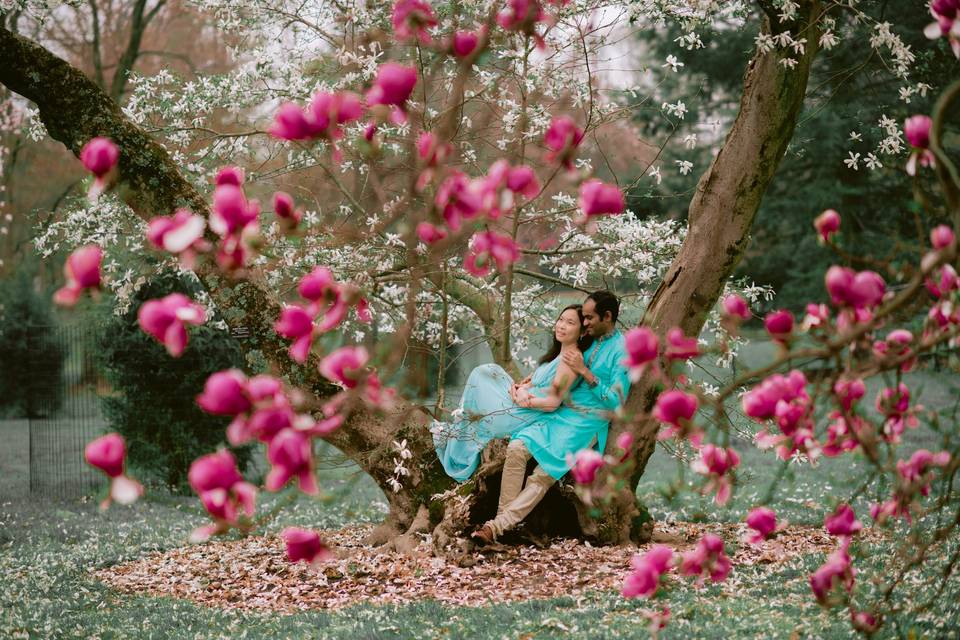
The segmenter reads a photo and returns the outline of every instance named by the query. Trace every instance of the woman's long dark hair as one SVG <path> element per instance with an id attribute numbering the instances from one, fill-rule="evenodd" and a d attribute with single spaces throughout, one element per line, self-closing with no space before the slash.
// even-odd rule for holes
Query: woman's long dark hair
<path id="1" fill-rule="evenodd" d="M 538 363 L 542 364 L 550 362 L 558 356 L 561 350 L 561 343 L 555 338 L 555 331 L 551 331 L 552 345 L 544 355 L 539 359 Z M 581 352 L 585 352 L 589 348 L 593 341 L 593 337 L 589 335 L 582 335 L 578 341 L 577 346 Z M 583 323 L 582 304 L 572 304 L 562 309 L 557 319 L 566 311 L 571 309 L 576 310 L 580 321 L 582 330 Z"/>

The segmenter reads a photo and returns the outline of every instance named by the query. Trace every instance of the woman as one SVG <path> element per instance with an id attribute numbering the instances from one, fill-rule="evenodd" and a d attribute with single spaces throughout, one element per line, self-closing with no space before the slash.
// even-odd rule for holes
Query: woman
<path id="1" fill-rule="evenodd" d="M 485 364 L 474 369 L 467 380 L 459 411 L 462 416 L 454 423 L 434 422 L 431 428 L 437 453 L 448 475 L 461 482 L 467 480 L 477 468 L 482 450 L 491 439 L 506 437 L 558 408 L 566 395 L 579 380 L 562 360 L 565 350 L 576 349 L 586 351 L 593 339 L 584 335 L 581 305 L 577 304 L 565 307 L 553 327 L 553 345 L 540 360 L 538 368 L 522 382 L 515 384 L 509 374 L 497 364 Z"/>

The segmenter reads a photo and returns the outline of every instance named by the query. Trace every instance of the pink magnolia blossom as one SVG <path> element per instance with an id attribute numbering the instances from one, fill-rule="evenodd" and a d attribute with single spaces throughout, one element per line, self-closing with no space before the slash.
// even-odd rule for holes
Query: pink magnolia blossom
<path id="1" fill-rule="evenodd" d="M 834 384 L 833 389 L 833 393 L 845 411 L 850 411 L 856 402 L 860 400 L 865 395 L 866 389 L 864 381 L 859 378 L 852 379 L 846 378 L 839 378 Z"/>
<path id="2" fill-rule="evenodd" d="M 809 580 L 811 588 L 817 600 L 821 605 L 828 606 L 832 603 L 831 593 L 840 586 L 849 593 L 854 587 L 854 570 L 851 565 L 850 557 L 845 549 L 841 547 L 835 551 L 828 557 L 826 562 L 811 575 Z"/>
<path id="3" fill-rule="evenodd" d="M 484 212 L 485 197 L 487 190 L 483 180 L 472 180 L 460 171 L 452 171 L 448 177 L 441 183 L 436 193 L 435 202 L 449 228 L 454 231 L 459 231 L 462 225 L 462 220 L 475 218 Z"/>
<path id="4" fill-rule="evenodd" d="M 725 580 L 732 568 L 732 564 L 729 558 L 725 553 L 723 540 L 714 534 L 707 533 L 698 542 L 694 549 L 683 554 L 679 566 L 680 575 L 699 577 L 698 584 L 702 585 L 708 576 L 712 582 L 720 582 Z"/>
<path id="5" fill-rule="evenodd" d="M 830 310 L 828 306 L 824 304 L 820 304 L 808 303 L 805 309 L 806 313 L 801 325 L 801 330 L 808 330 L 811 328 L 825 326 L 827 325 L 830 317 Z"/>
<path id="6" fill-rule="evenodd" d="M 365 381 L 363 397 L 364 401 L 372 408 L 388 411 L 392 410 L 395 406 L 397 394 L 395 389 L 384 386 L 376 372 L 372 372 Z"/>
<path id="7" fill-rule="evenodd" d="M 746 525 L 755 531 L 747 540 L 752 544 L 759 544 L 775 532 L 777 528 L 776 515 L 774 511 L 766 507 L 756 507 L 749 512 L 746 518 Z"/>
<path id="8" fill-rule="evenodd" d="M 695 446 L 699 445 L 703 435 L 702 431 L 694 424 L 693 419 L 698 407 L 698 400 L 696 396 L 684 392 L 678 389 L 672 389 L 663 392 L 659 395 L 652 413 L 653 417 L 668 427 L 657 436 L 661 441 L 673 437 L 689 439 Z"/>
<path id="9" fill-rule="evenodd" d="M 95 179 L 88 194 L 93 201 L 108 187 L 109 182 L 114 174 L 119 157 L 119 149 L 110 139 L 103 137 L 95 137 L 87 142 L 81 150 L 79 157 L 85 168 L 94 175 Z"/>
<path id="10" fill-rule="evenodd" d="M 899 459 L 896 470 L 905 483 L 918 484 L 920 492 L 924 496 L 928 495 L 930 487 L 928 474 L 932 467 L 946 467 L 950 461 L 950 454 L 946 451 L 942 451 L 935 454 L 925 449 L 921 449 L 914 452 L 908 462 Z"/>
<path id="11" fill-rule="evenodd" d="M 359 96 L 350 92 L 331 93 L 321 91 L 314 94 L 309 105 L 305 110 L 293 103 L 284 103 L 275 114 L 275 120 L 268 133 L 277 138 L 287 140 L 304 140 L 323 139 L 331 144 L 334 161 L 339 163 L 343 156 L 336 146 L 336 141 L 343 137 L 343 125 L 360 118 L 363 108 Z"/>
<path id="12" fill-rule="evenodd" d="M 928 496 L 933 475 L 933 467 L 946 467 L 952 459 L 948 451 L 942 451 L 935 454 L 924 448 L 913 453 L 909 461 L 899 460 L 896 465 L 897 480 L 892 497 L 885 502 L 871 505 L 870 514 L 875 521 L 882 524 L 888 517 L 904 517 L 908 522 L 912 521 L 911 509 L 917 505 L 918 496 Z"/>
<path id="13" fill-rule="evenodd" d="M 149 242 L 157 248 L 179 256 L 181 264 L 188 269 L 192 269 L 194 265 L 196 254 L 209 250 L 209 244 L 203 238 L 206 222 L 202 216 L 194 214 L 188 209 L 182 208 L 175 211 L 174 215 L 169 217 L 161 216 L 156 216 L 149 221 L 146 234 Z"/>
<path id="14" fill-rule="evenodd" d="M 615 185 L 607 184 L 597 179 L 586 180 L 580 187 L 578 204 L 584 215 L 583 220 L 587 220 L 595 216 L 601 215 L 620 214 L 625 210 L 625 201 L 621 190 Z"/>
<path id="15" fill-rule="evenodd" d="M 835 411 L 828 414 L 831 421 L 827 428 L 827 439 L 822 445 L 822 454 L 828 457 L 834 457 L 846 452 L 854 450 L 860 445 L 860 439 L 870 437 L 871 426 L 862 418 L 855 415 L 847 419 L 840 411 Z"/>
<path id="16" fill-rule="evenodd" d="M 214 520 L 214 524 L 197 528 L 191 534 L 191 542 L 202 542 L 211 536 L 226 533 L 232 527 L 241 526 L 246 529 L 249 525 L 241 523 L 240 517 L 245 516 L 248 520 L 254 516 L 257 489 L 251 484 L 244 481 L 236 465 L 235 457 L 229 451 L 222 449 L 217 452 L 200 457 L 193 462 L 188 472 L 188 480 L 192 488 L 198 495 L 208 514 Z"/>
<path id="17" fill-rule="evenodd" d="M 700 354 L 697 337 L 687 337 L 679 327 L 675 327 L 667 331 L 666 340 L 665 357 L 670 360 L 683 360 L 695 357 Z"/>
<path id="18" fill-rule="evenodd" d="M 829 268 L 825 276 L 826 288 L 834 304 L 838 306 L 847 306 L 857 309 L 862 309 L 876 307 L 882 300 L 887 286 L 880 275 L 872 271 L 855 272 L 851 269 L 834 265 Z"/>
<path id="19" fill-rule="evenodd" d="M 535 197 L 539 192 L 541 187 L 533 169 L 527 165 L 518 165 L 510 169 L 506 178 L 506 185 L 509 190 L 528 199 Z"/>
<path id="20" fill-rule="evenodd" d="M 427 29 L 435 27 L 438 23 L 431 6 L 423 0 L 397 0 L 394 4 L 392 18 L 392 23 L 394 34 L 399 41 L 403 42 L 415 37 L 421 44 L 428 44 L 432 41 Z"/>
<path id="21" fill-rule="evenodd" d="M 243 185 L 245 178 L 245 172 L 241 167 L 233 166 L 224 166 L 219 169 L 215 177 L 215 186 L 228 185 L 239 187 Z"/>
<path id="22" fill-rule="evenodd" d="M 313 566 L 334 556 L 322 540 L 317 532 L 310 530 L 294 527 L 288 527 L 283 530 L 280 535 L 285 542 L 287 557 L 290 562 L 296 562 L 303 561 Z"/>
<path id="23" fill-rule="evenodd" d="M 569 456 L 572 458 L 571 473 L 575 481 L 579 484 L 589 484 L 593 483 L 600 468 L 604 466 L 605 462 L 602 454 L 594 449 L 584 449 L 577 451 L 576 456 Z"/>
<path id="24" fill-rule="evenodd" d="M 931 231 L 930 236 L 931 245 L 937 250 L 942 250 L 949 247 L 954 243 L 955 237 L 953 230 L 948 225 L 939 225 Z"/>
<path id="25" fill-rule="evenodd" d="M 355 290 L 348 285 L 338 283 L 329 269 L 325 267 L 315 267 L 311 272 L 303 277 L 298 285 L 298 293 L 311 303 L 307 307 L 307 312 L 315 318 L 321 317 L 315 329 L 315 334 L 323 334 L 339 326 L 345 319 L 350 307 L 350 299 L 360 300 L 354 296 Z"/>
<path id="26" fill-rule="evenodd" d="M 955 0 L 931 0 L 930 5 L 930 11 L 935 20 L 924 29 L 924 34 L 930 39 L 934 40 L 945 36 L 955 56 L 960 59 L 960 18 L 960 3 Z"/>
<path id="27" fill-rule="evenodd" d="M 857 611 L 850 609 L 851 620 L 851 624 L 854 629 L 868 636 L 870 636 L 879 630 L 881 622 L 876 616 L 869 612 L 865 611 Z"/>
<path id="28" fill-rule="evenodd" d="M 332 298 L 337 294 L 338 290 L 337 283 L 330 269 L 326 267 L 315 267 L 312 271 L 304 276 L 298 284 L 298 292 L 300 296 L 307 300 L 314 302 Z"/>
<path id="29" fill-rule="evenodd" d="M 888 334 L 884 340 L 878 340 L 873 343 L 873 352 L 876 357 L 882 359 L 888 357 L 902 359 L 899 367 L 901 371 L 906 372 L 910 371 L 915 365 L 917 360 L 916 357 L 908 357 L 912 353 L 911 344 L 914 339 L 913 333 L 905 329 L 895 329 Z"/>
<path id="30" fill-rule="evenodd" d="M 56 304 L 64 306 L 74 306 L 84 290 L 99 290 L 101 282 L 100 266 L 102 261 L 103 255 L 102 249 L 97 245 L 89 244 L 74 250 L 66 260 L 64 267 L 66 282 L 64 286 L 55 292 L 53 299 Z"/>
<path id="31" fill-rule="evenodd" d="M 249 410 L 251 404 L 245 393 L 246 376 L 236 368 L 213 373 L 206 381 L 203 393 L 196 398 L 197 403 L 204 411 L 216 415 L 236 416 Z"/>
<path id="32" fill-rule="evenodd" d="M 624 337 L 627 357 L 622 363 L 630 368 L 630 377 L 635 382 L 639 379 L 648 365 L 656 362 L 659 354 L 659 339 L 653 331 L 645 326 L 629 330 Z"/>
<path id="33" fill-rule="evenodd" d="M 661 576 L 668 571 L 673 557 L 673 550 L 665 545 L 653 545 L 644 555 L 637 554 L 632 557 L 631 562 L 632 571 L 625 579 L 621 591 L 622 595 L 628 598 L 653 596 L 658 587 Z"/>
<path id="34" fill-rule="evenodd" d="M 453 153 L 453 148 L 450 143 L 441 141 L 437 135 L 432 132 L 426 131 L 420 134 L 417 141 L 417 152 L 419 160 L 425 165 L 431 167 L 435 167 L 443 163 Z"/>
<path id="35" fill-rule="evenodd" d="M 904 134 L 912 149 L 906 168 L 907 173 L 912 176 L 916 175 L 918 162 L 922 167 L 936 167 L 936 161 L 933 152 L 929 149 L 932 124 L 932 119 L 926 115 L 914 115 L 906 120 L 904 126 Z"/>
<path id="36" fill-rule="evenodd" d="M 305 363 L 312 348 L 315 330 L 313 317 L 306 308 L 296 305 L 287 305 L 282 308 L 280 316 L 274 326 L 275 331 L 282 337 L 293 340 L 288 353 L 293 360 L 301 364 Z"/>
<path id="37" fill-rule="evenodd" d="M 691 469 L 707 477 L 707 482 L 703 489 L 705 493 L 716 491 L 715 502 L 721 506 L 725 505 L 730 500 L 732 483 L 728 474 L 739 465 L 740 459 L 737 453 L 731 448 L 723 448 L 710 444 L 705 444 L 700 450 L 700 457 L 691 464 Z"/>
<path id="38" fill-rule="evenodd" d="M 626 454 L 630 451 L 634 443 L 634 436 L 629 432 L 624 430 L 616 439 L 615 446 Z"/>
<path id="39" fill-rule="evenodd" d="M 274 212 L 281 230 L 285 233 L 289 233 L 295 230 L 302 220 L 303 212 L 295 207 L 294 199 L 288 194 L 282 191 L 274 192 L 273 201 L 273 206 Z"/>
<path id="40" fill-rule="evenodd" d="M 829 534 L 843 538 L 849 538 L 859 533 L 862 528 L 862 524 L 857 520 L 853 509 L 847 503 L 842 503 L 837 507 L 833 513 L 825 516 L 824 526 Z"/>
<path id="41" fill-rule="evenodd" d="M 810 399 L 805 390 L 806 378 L 801 371 L 793 370 L 786 376 L 779 374 L 773 374 L 742 396 L 742 407 L 745 414 L 759 422 L 775 417 L 777 405 L 781 401 L 788 403 L 797 399 Z"/>
<path id="42" fill-rule="evenodd" d="M 427 245 L 431 245 L 441 241 L 447 237 L 447 232 L 442 228 L 427 222 L 422 222 L 417 225 L 416 232 L 419 239 Z"/>
<path id="43" fill-rule="evenodd" d="M 209 223 L 212 230 L 222 237 L 243 232 L 246 227 L 256 222 L 260 211 L 259 203 L 255 201 L 248 201 L 241 187 L 232 183 L 225 183 L 217 186 L 214 192 Z"/>
<path id="44" fill-rule="evenodd" d="M 464 268 L 474 276 L 483 277 L 489 273 L 494 264 L 499 271 L 504 271 L 520 258 L 520 249 L 510 236 L 502 235 L 492 231 L 477 232 L 471 239 L 470 248 L 464 259 Z"/>
<path id="45" fill-rule="evenodd" d="M 450 143 L 441 141 L 437 135 L 432 132 L 425 131 L 418 137 L 416 146 L 419 163 L 425 168 L 419 174 L 416 185 L 416 191 L 423 191 L 433 179 L 435 172 L 435 168 L 444 163 L 453 152 L 453 148 Z"/>
<path id="46" fill-rule="evenodd" d="M 729 294 L 722 300 L 722 307 L 724 315 L 741 320 L 749 320 L 752 316 L 748 304 L 744 298 L 737 294 Z"/>
<path id="47" fill-rule="evenodd" d="M 363 370 L 369 358 L 367 350 L 361 346 L 344 346 L 324 357 L 319 366 L 320 373 L 329 380 L 340 384 L 349 389 L 355 389 L 363 377 Z"/>
<path id="48" fill-rule="evenodd" d="M 507 31 L 515 31 L 529 35 L 534 38 L 539 48 L 545 47 L 541 36 L 536 31 L 537 23 L 545 21 L 547 17 L 540 4 L 539 0 L 507 0 L 506 5 L 496 16 L 497 24 Z"/>
<path id="49" fill-rule="evenodd" d="M 779 342 L 785 342 L 789 340 L 792 334 L 794 326 L 794 318 L 792 313 L 787 310 L 779 310 L 767 314 L 764 319 L 765 328 L 772 339 Z"/>
<path id="50" fill-rule="evenodd" d="M 279 490 L 291 479 L 296 477 L 300 491 L 310 495 L 316 495 L 319 491 L 313 471 L 312 444 L 309 436 L 295 429 L 284 429 L 275 435 L 268 446 L 267 457 L 272 466 L 265 480 L 265 489 L 274 492 Z"/>
<path id="51" fill-rule="evenodd" d="M 202 456 L 193 461 L 188 472 L 188 481 L 192 489 L 199 494 L 216 489 L 230 489 L 237 483 L 243 480 L 242 476 L 237 468 L 235 459 L 232 453 L 224 448 L 216 452 Z"/>
<path id="52" fill-rule="evenodd" d="M 583 139 L 584 133 L 569 116 L 556 116 L 552 120 L 545 134 L 544 142 L 549 150 L 546 157 L 548 162 L 558 162 L 569 170 L 573 168 L 572 160 L 575 156 L 577 148 Z"/>
<path id="53" fill-rule="evenodd" d="M 459 58 L 467 58 L 471 56 L 477 48 L 480 40 L 480 36 L 477 32 L 471 31 L 458 31 L 454 33 L 451 42 L 451 49 L 454 55 Z"/>
<path id="54" fill-rule="evenodd" d="M 279 107 L 274 117 L 274 124 L 269 128 L 269 133 L 277 138 L 285 140 L 306 140 L 312 138 L 315 127 L 301 107 L 291 102 L 286 102 Z"/>
<path id="55" fill-rule="evenodd" d="M 910 407 L 911 395 L 906 383 L 900 382 L 896 388 L 886 387 L 879 392 L 876 398 L 875 404 L 877 411 L 881 413 L 885 419 L 882 433 L 884 440 L 890 443 L 898 443 L 905 427 L 916 428 L 919 424 L 915 412 L 923 407 Z"/>
<path id="56" fill-rule="evenodd" d="M 404 122 L 406 118 L 404 110 L 406 101 L 412 93 L 418 78 L 416 67 L 409 67 L 393 62 L 388 62 L 380 65 L 373 85 L 366 94 L 367 106 L 385 105 L 392 108 L 391 115 L 392 120 L 398 124 Z"/>
<path id="57" fill-rule="evenodd" d="M 89 442 L 84 449 L 84 457 L 87 463 L 105 473 L 110 480 L 110 484 L 108 496 L 100 505 L 100 509 L 106 509 L 113 500 L 124 505 L 133 504 L 143 493 L 143 487 L 137 482 L 124 474 L 126 451 L 124 438 L 119 433 L 108 433 Z"/>
<path id="58" fill-rule="evenodd" d="M 929 277 L 925 279 L 925 285 L 929 293 L 936 299 L 942 298 L 952 291 L 960 290 L 960 277 L 952 265 L 948 263 L 942 266 Z"/>
<path id="59" fill-rule="evenodd" d="M 205 322 L 206 316 L 204 307 L 194 302 L 184 294 L 174 293 L 159 299 L 145 301 L 138 311 L 138 322 L 143 331 L 158 340 L 172 357 L 179 357 L 183 352 L 188 342 L 187 325 L 200 325 Z"/>
<path id="60" fill-rule="evenodd" d="M 841 218 L 838 212 L 832 209 L 827 209 L 814 219 L 814 227 L 820 235 L 820 239 L 821 243 L 825 244 L 829 241 L 831 236 L 839 230 L 841 222 Z"/>

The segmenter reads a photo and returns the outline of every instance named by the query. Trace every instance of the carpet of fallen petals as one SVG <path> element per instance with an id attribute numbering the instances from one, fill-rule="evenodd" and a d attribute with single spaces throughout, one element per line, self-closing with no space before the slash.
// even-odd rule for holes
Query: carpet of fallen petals
<path id="1" fill-rule="evenodd" d="M 647 547 L 598 547 L 563 538 L 543 547 L 494 545 L 476 552 L 476 563 L 464 568 L 430 554 L 427 539 L 421 546 L 422 553 L 408 554 L 381 551 L 362 542 L 371 529 L 368 525 L 321 532 L 327 543 L 334 547 L 335 557 L 316 566 L 289 563 L 279 537 L 250 537 L 178 548 L 95 571 L 96 578 L 124 593 L 184 598 L 209 607 L 284 612 L 313 609 L 335 609 L 356 604 L 395 604 L 430 599 L 458 606 L 481 606 L 486 604 L 579 595 L 587 591 L 619 590 L 633 554 Z M 692 547 L 704 533 L 712 532 L 737 545 L 733 565 L 784 563 L 800 555 L 835 550 L 836 540 L 819 527 L 790 526 L 758 547 L 741 542 L 746 530 L 743 524 L 700 524 L 679 522 L 658 525 L 653 541 L 666 544 L 681 552 Z"/>

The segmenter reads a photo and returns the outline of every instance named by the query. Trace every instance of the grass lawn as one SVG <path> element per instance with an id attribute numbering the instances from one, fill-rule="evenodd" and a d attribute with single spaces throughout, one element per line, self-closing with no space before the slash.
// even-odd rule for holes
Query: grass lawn
<path id="1" fill-rule="evenodd" d="M 169 598 L 122 596 L 90 578 L 88 571 L 184 544 L 191 529 L 205 521 L 197 501 L 153 492 L 134 506 L 98 512 L 94 496 L 81 502 L 42 502 L 12 490 L 14 466 L 4 457 L 0 491 L 0 638 L 645 638 L 648 634 L 640 612 L 651 603 L 625 600 L 615 592 L 596 592 L 584 597 L 459 608 L 428 600 L 401 606 L 358 605 L 337 612 L 318 611 L 289 615 L 232 612 L 212 609 Z M 726 583 L 697 589 L 688 581 L 673 580 L 658 602 L 669 604 L 673 616 L 662 638 L 843 638 L 855 636 L 843 611 L 823 611 L 812 598 L 807 577 L 823 560 L 823 554 L 812 554 L 785 564 L 737 566 Z M 746 470 L 728 509 L 718 510 L 709 499 L 685 492 L 670 502 L 660 492 L 677 475 L 677 461 L 658 448 L 637 491 L 659 520 L 739 521 L 782 469 L 772 453 L 758 452 L 744 440 L 734 440 Z M 827 507 L 855 490 L 867 468 L 860 457 L 847 455 L 815 466 L 790 464 L 769 505 L 792 523 L 821 524 Z M 949 554 L 960 548 L 956 535 L 928 567 L 910 574 L 894 600 L 911 606 L 887 622 L 880 637 L 955 638 L 960 632 L 960 579 L 954 577 L 937 598 L 924 579 L 941 571 Z M 321 470 L 319 483 L 332 493 L 329 502 L 300 500 L 267 529 L 270 534 L 291 523 L 326 529 L 381 519 L 386 505 L 375 484 L 352 468 Z M 869 604 L 877 588 L 873 581 L 891 573 L 892 542 L 876 543 L 854 562 L 858 571 L 855 598 L 861 607 Z M 908 380 L 912 387 L 926 387 L 921 401 L 928 406 L 944 407 L 953 405 L 956 379 L 922 371 Z M 924 426 L 908 434 L 901 458 L 917 447 L 940 449 L 943 436 Z M 855 503 L 859 519 L 868 522 L 865 500 Z M 909 610 L 930 600 L 930 607 L 920 612 Z M 920 521 L 917 526 L 929 531 L 936 523 Z M 873 400 L 875 384 L 866 398 Z"/>

